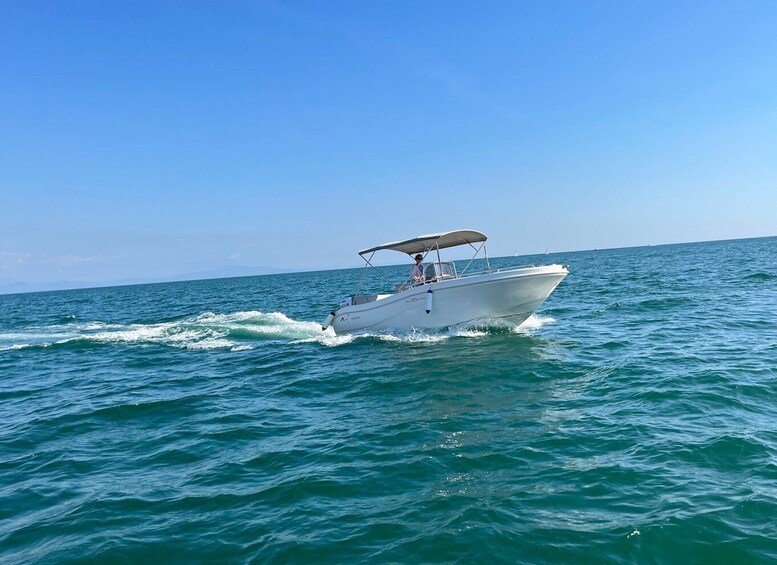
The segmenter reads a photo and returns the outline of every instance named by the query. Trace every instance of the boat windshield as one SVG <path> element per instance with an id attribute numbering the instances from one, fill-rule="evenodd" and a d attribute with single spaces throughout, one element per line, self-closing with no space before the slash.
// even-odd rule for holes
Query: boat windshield
<path id="1" fill-rule="evenodd" d="M 434 262 L 436 263 L 426 264 L 425 269 L 424 276 L 426 280 L 437 280 L 447 278 L 452 278 L 456 277 L 456 272 L 455 265 L 451 262 Z"/>

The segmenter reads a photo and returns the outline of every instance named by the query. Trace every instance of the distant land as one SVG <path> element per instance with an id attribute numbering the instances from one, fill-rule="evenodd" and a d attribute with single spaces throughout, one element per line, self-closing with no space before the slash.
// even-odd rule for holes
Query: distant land
<path id="1" fill-rule="evenodd" d="M 299 269 L 285 269 L 263 266 L 252 267 L 232 265 L 228 265 L 209 270 L 193 272 L 168 277 L 135 279 L 131 278 L 114 280 L 96 281 L 67 281 L 45 282 L 28 282 L 0 280 L 0 294 L 8 294 L 90 288 L 169 282 L 212 279 L 287 273 L 296 271 Z"/>

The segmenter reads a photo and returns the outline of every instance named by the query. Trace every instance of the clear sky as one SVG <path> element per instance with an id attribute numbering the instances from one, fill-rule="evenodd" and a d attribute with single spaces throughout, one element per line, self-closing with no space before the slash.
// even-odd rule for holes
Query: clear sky
<path id="1" fill-rule="evenodd" d="M 459 227 L 480 229 L 489 235 L 492 255 L 777 235 L 777 1 L 726 1 L 328 2 L 38 1 L 0 1 L 0 282 L 103 281 L 165 277 L 227 265 L 268 266 L 297 269 L 357 266 L 356 250 L 388 240 Z M 402 257 L 388 253 L 384 260 L 399 263 Z"/>

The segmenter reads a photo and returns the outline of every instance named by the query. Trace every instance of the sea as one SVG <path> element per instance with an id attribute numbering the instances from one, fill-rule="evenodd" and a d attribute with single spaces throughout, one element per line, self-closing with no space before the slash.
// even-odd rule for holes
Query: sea
<path id="1" fill-rule="evenodd" d="M 436 331 L 400 331 L 339 336 L 319 326 L 325 315 L 359 284 L 362 271 L 355 269 L 0 296 L 0 563 L 764 563 L 777 561 L 777 237 L 492 259 L 492 268 L 521 264 L 567 263 L 571 272 L 534 316 L 518 327 L 495 320 Z M 408 276 L 409 264 L 382 268 L 362 288 L 378 291 Z"/>

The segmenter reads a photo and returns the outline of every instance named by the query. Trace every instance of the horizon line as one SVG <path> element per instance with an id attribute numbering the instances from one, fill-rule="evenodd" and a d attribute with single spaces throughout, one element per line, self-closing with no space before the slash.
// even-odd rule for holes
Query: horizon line
<path id="1" fill-rule="evenodd" d="M 9 296 L 53 292 L 64 292 L 82 290 L 117 288 L 163 284 L 169 284 L 260 277 L 297 274 L 301 273 L 324 272 L 365 268 L 361 266 L 352 266 L 350 267 L 328 267 L 322 268 L 300 269 L 273 267 L 255 267 L 258 268 L 267 268 L 278 272 L 248 275 L 227 276 L 208 278 L 175 280 L 174 276 L 167 280 L 157 280 L 142 282 L 128 282 L 122 283 L 98 282 L 93 285 L 68 288 L 37 290 L 24 290 L 16 292 L 5 292 L 0 288 L 0 296 Z M 594 248 L 588 249 L 570 250 L 514 255 L 501 255 L 490 257 L 490 259 L 496 259 L 510 257 L 529 257 L 561 254 L 566 253 L 579 253 L 622 250 L 679 245 L 685 245 L 773 238 L 777 235 L 769 235 L 767 236 L 755 236 L 693 241 L 685 241 L 651 244 Z M 379 265 L 375 267 L 390 267 L 401 266 L 401 263 L 386 265 Z M 22 282 L 16 284 L 31 284 Z M 64 284 L 68 284 L 65 280 Z"/>

